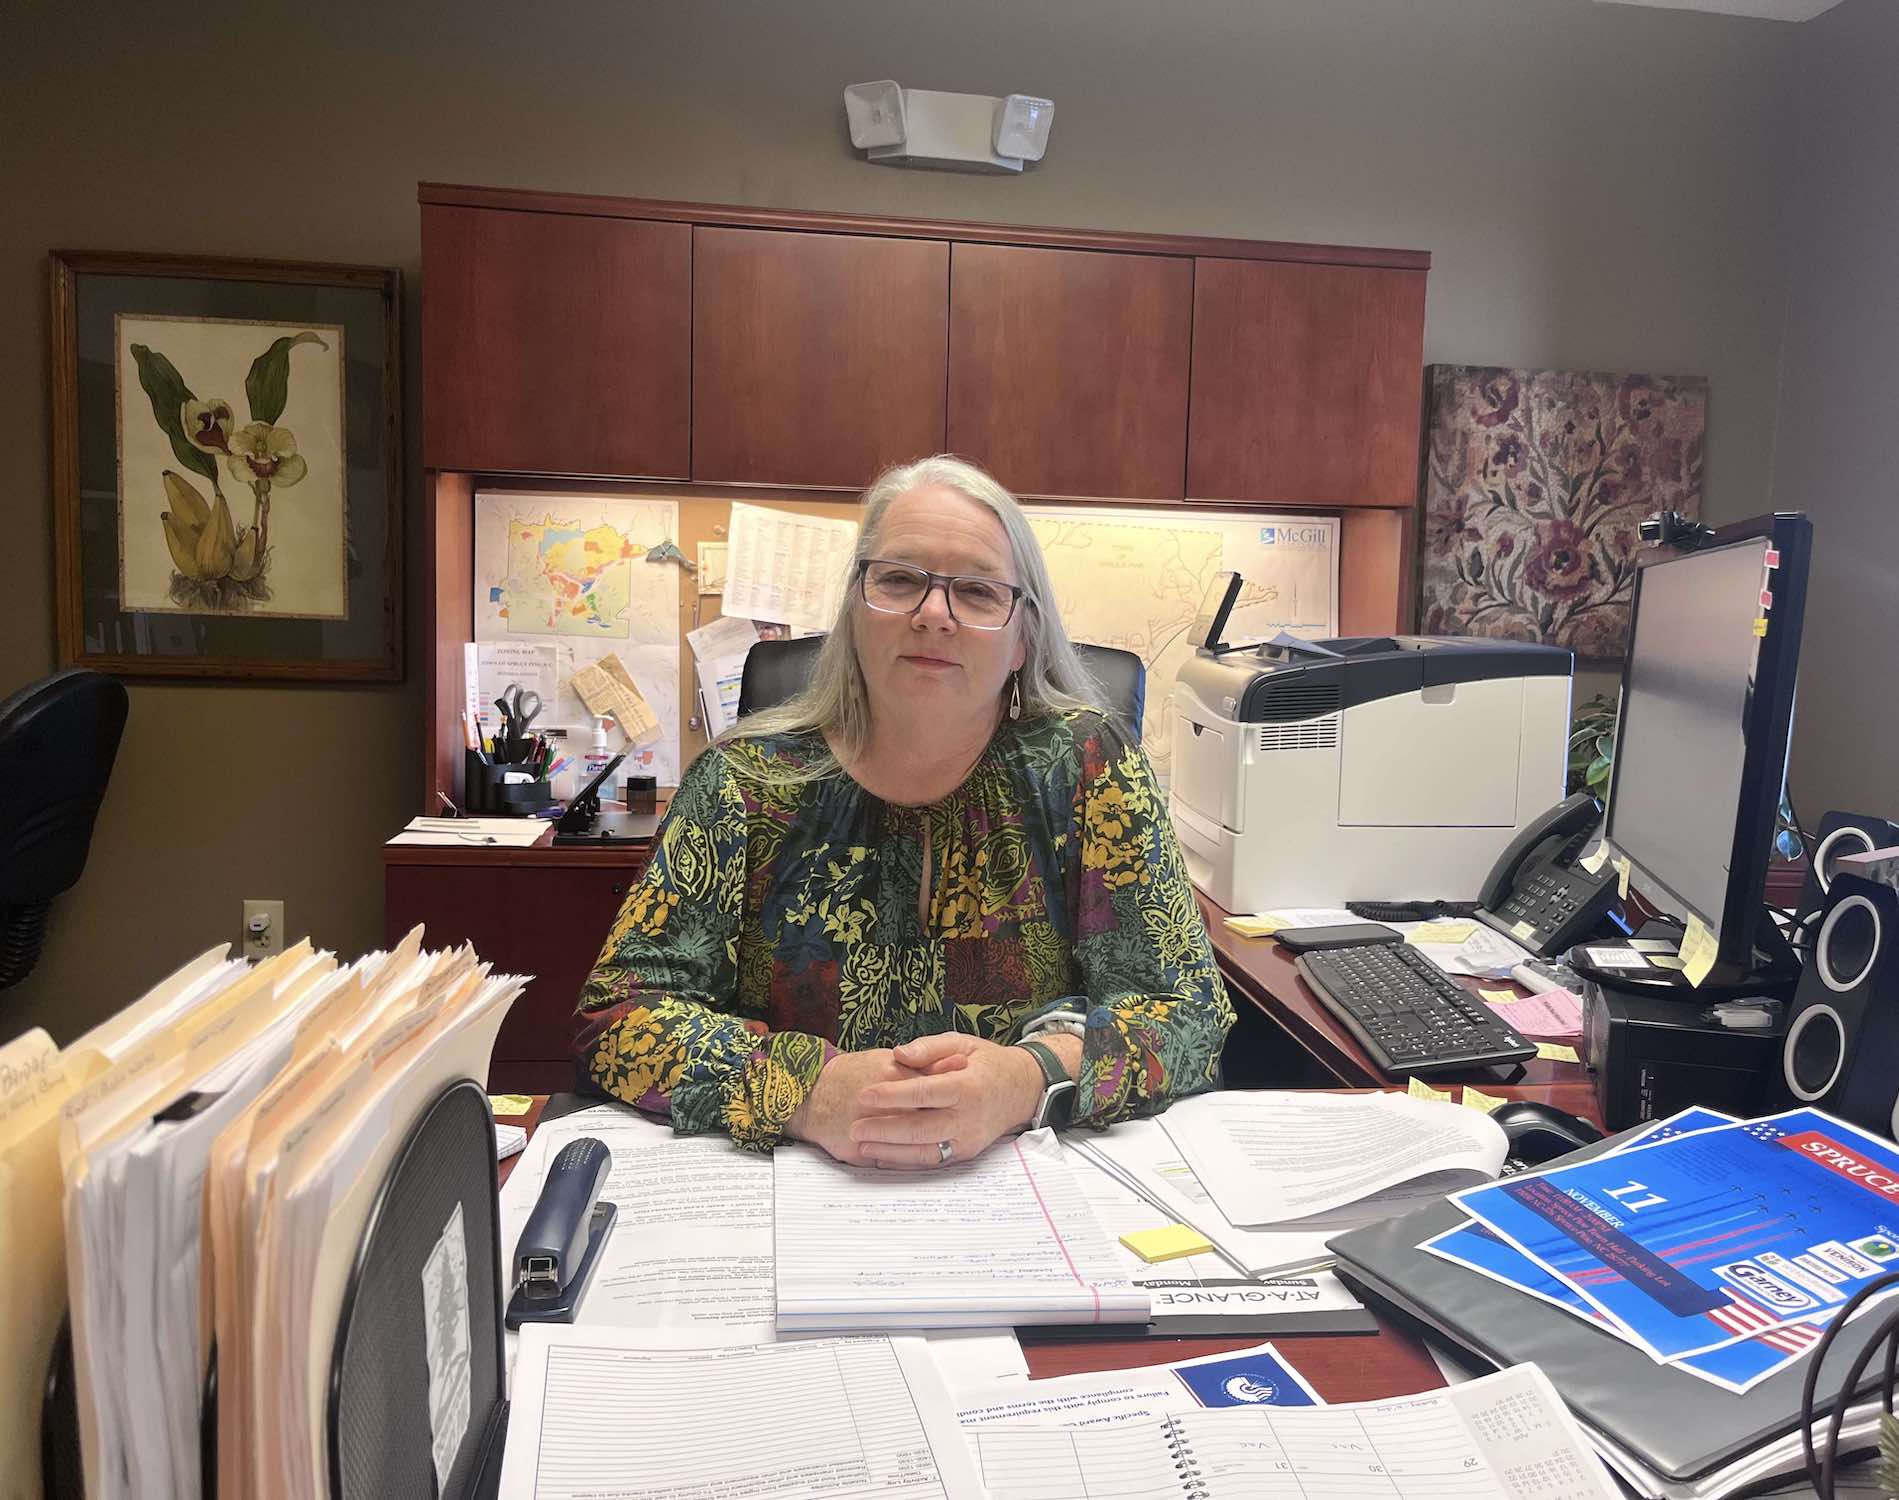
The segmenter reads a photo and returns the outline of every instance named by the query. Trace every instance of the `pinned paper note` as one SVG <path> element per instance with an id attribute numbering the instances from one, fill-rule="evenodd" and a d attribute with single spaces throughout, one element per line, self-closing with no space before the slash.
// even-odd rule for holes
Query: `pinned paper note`
<path id="1" fill-rule="evenodd" d="M 1407 1084 L 1407 1096 L 1414 1099 L 1436 1102 L 1453 1102 L 1453 1097 L 1451 1093 L 1439 1090 L 1414 1077 L 1409 1077 Z"/>
<path id="2" fill-rule="evenodd" d="M 1718 946 L 1713 936 L 1699 918 L 1691 915 L 1688 919 L 1687 926 L 1680 948 L 1683 971 L 1691 984 L 1698 987 L 1708 977 L 1717 956 Z"/>
<path id="3" fill-rule="evenodd" d="M 531 1096 L 520 1094 L 489 1095 L 491 1107 L 495 1115 L 519 1115 L 527 1113 L 531 1110 L 533 1102 Z"/>
<path id="4" fill-rule="evenodd" d="M 1615 858 L 1612 866 L 1618 875 L 1618 894 L 1625 902 L 1630 896 L 1631 862 L 1627 856 Z"/>
<path id="5" fill-rule="evenodd" d="M 1453 921 L 1423 922 L 1406 935 L 1406 941 L 1414 945 L 1431 944 L 1461 944 L 1470 938 L 1476 929 L 1477 923 L 1469 920 Z"/>
<path id="6" fill-rule="evenodd" d="M 1606 843 L 1598 843 L 1595 849 L 1582 859 L 1581 868 L 1590 875 L 1598 875 L 1609 858 L 1609 849 Z"/>
<path id="7" fill-rule="evenodd" d="M 1575 1049 L 1570 1046 L 1547 1042 L 1537 1042 L 1536 1046 L 1537 1056 L 1544 1060 L 1569 1063 L 1580 1063 L 1580 1058 Z"/>
<path id="8" fill-rule="evenodd" d="M 630 745 L 641 745 L 659 736 L 659 721 L 626 668 L 617 655 L 610 653 L 573 674 L 571 685 L 593 715 L 615 719 Z"/>
<path id="9" fill-rule="evenodd" d="M 1224 925 L 1243 936 L 1250 937 L 1264 937 L 1271 936 L 1289 925 L 1285 920 L 1272 916 L 1262 915 L 1258 916 L 1229 916 L 1224 919 Z"/>
<path id="10" fill-rule="evenodd" d="M 1171 1224 L 1164 1227 L 1120 1235 L 1120 1242 L 1146 1263 L 1154 1263 L 1213 1251 L 1213 1244 L 1191 1227 L 1179 1224 Z"/>
<path id="11" fill-rule="evenodd" d="M 1500 1096 L 1494 1096 L 1483 1093 L 1471 1086 L 1465 1084 L 1462 1094 L 1462 1103 L 1466 1106 L 1487 1114 L 1492 1113 L 1508 1101 Z"/>

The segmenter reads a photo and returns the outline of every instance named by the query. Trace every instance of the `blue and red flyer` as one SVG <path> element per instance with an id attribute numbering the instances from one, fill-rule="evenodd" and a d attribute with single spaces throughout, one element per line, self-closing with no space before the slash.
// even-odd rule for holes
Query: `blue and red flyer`
<path id="1" fill-rule="evenodd" d="M 1520 1175 L 1452 1195 L 1466 1213 L 1535 1262 L 1658 1361 L 1672 1361 L 1824 1318 L 1869 1282 L 1899 1268 L 1899 1152 L 1893 1144 L 1817 1110 L 1799 1111 L 1682 1134 L 1571 1166 Z"/>

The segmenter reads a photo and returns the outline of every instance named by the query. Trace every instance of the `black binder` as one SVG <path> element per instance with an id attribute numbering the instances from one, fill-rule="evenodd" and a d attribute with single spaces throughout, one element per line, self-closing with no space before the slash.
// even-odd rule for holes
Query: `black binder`
<path id="1" fill-rule="evenodd" d="M 1562 1310 L 1416 1248 L 1420 1243 L 1467 1221 L 1461 1209 L 1447 1200 L 1392 1220 L 1347 1232 L 1327 1243 L 1338 1257 L 1338 1273 L 1370 1299 L 1492 1367 L 1537 1362 L 1580 1419 L 1670 1480 L 1691 1481 L 1798 1427 L 1807 1361 L 1798 1361 L 1740 1396 L 1654 1362 L 1636 1348 Z M 1881 1318 L 1873 1315 L 1839 1329 L 1826 1368 L 1843 1374 L 1853 1359 L 1880 1331 Z M 1617 1135 L 1564 1159 L 1581 1161 L 1611 1149 L 1625 1137 Z M 1876 1387 L 1877 1376 L 1869 1372 L 1860 1390 Z"/>

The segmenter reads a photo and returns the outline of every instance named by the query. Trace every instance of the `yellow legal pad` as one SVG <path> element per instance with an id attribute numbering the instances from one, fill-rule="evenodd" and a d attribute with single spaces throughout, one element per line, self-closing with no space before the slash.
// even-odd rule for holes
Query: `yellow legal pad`
<path id="1" fill-rule="evenodd" d="M 1154 1263 L 1214 1250 L 1213 1245 L 1193 1228 L 1179 1224 L 1171 1224 L 1164 1227 L 1120 1235 L 1120 1242 L 1147 1263 Z"/>

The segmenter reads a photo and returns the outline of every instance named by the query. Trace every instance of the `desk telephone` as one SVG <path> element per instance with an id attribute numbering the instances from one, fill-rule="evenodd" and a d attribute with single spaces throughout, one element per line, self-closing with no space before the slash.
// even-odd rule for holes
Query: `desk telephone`
<path id="1" fill-rule="evenodd" d="M 1617 876 L 1611 868 L 1592 875 L 1579 862 L 1593 843 L 1600 818 L 1600 808 L 1590 793 L 1582 792 L 1565 799 L 1524 829 L 1503 852 L 1483 884 L 1476 916 L 1542 958 L 1562 953 L 1594 932 L 1617 897 Z"/>

